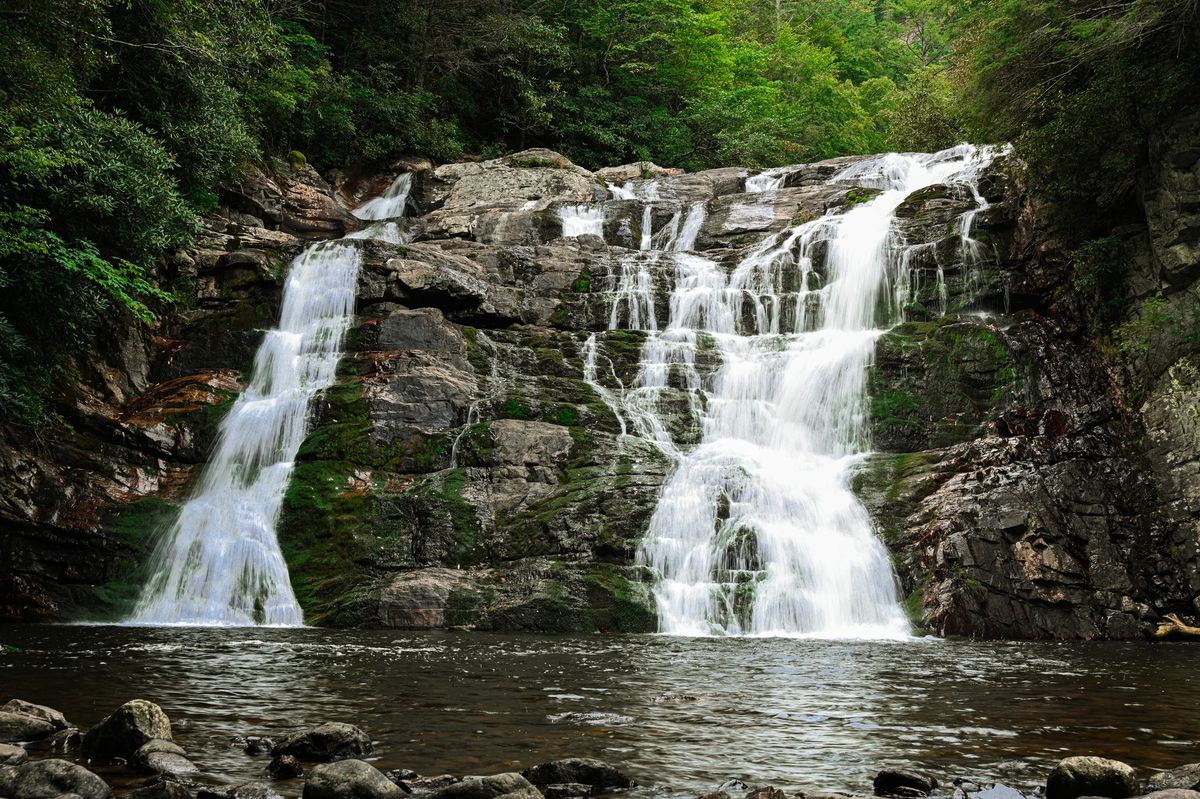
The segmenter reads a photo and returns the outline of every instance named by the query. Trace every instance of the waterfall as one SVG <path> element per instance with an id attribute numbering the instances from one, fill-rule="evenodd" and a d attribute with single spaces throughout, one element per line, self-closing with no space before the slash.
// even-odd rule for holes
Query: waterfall
<path id="1" fill-rule="evenodd" d="M 192 494 L 150 558 L 151 576 L 130 620 L 135 624 L 256 625 L 298 626 L 304 622 L 276 536 L 276 523 L 298 451 L 307 433 L 309 400 L 334 383 L 342 340 L 352 321 L 360 256 L 355 246 L 335 241 L 312 244 L 294 260 L 285 283 L 279 325 L 267 333 L 256 354 L 250 383 L 222 421 L 214 453 Z M 403 215 L 412 177 L 404 173 L 380 196 L 354 211 L 357 217 L 375 222 L 346 238 L 403 238 L 402 228 L 390 220 Z"/>
<path id="2" fill-rule="evenodd" d="M 602 207 L 597 205 L 571 204 L 558 207 L 558 214 L 562 224 L 562 236 L 567 237 L 586 235 L 594 235 L 603 237 L 604 214 Z"/>
<path id="3" fill-rule="evenodd" d="M 865 378 L 882 327 L 899 321 L 901 292 L 888 290 L 896 281 L 909 280 L 892 227 L 894 212 L 910 193 L 938 182 L 974 186 L 980 164 L 991 152 L 966 145 L 930 155 L 888 155 L 857 162 L 829 182 L 879 188 L 877 197 L 769 237 L 729 269 L 697 254 L 647 253 L 624 259 L 614 293 L 610 327 L 636 327 L 648 333 L 635 383 L 603 398 L 630 420 L 634 432 L 658 444 L 677 464 L 662 492 L 637 557 L 654 574 L 661 632 L 679 634 L 815 635 L 829 637 L 902 637 L 908 634 L 887 552 L 876 536 L 869 516 L 849 487 L 852 472 L 869 450 L 865 413 Z M 689 391 L 701 434 L 698 445 L 679 448 L 670 439 L 656 399 L 669 385 Z M 645 259 L 661 257 L 675 261 L 675 280 L 666 327 L 658 329 Z M 721 362 L 714 374 L 701 377 L 694 364 L 701 344 L 718 352 Z M 783 169 L 762 176 L 753 188 L 768 193 L 782 180 Z M 586 347 L 589 382 L 596 382 L 596 342 L 593 337 Z"/>

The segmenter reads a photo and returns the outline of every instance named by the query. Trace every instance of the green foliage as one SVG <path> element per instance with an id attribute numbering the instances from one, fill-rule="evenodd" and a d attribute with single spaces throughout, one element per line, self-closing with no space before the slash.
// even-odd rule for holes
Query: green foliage
<path id="1" fill-rule="evenodd" d="M 972 18 L 972 30 L 961 42 L 974 124 L 987 138 L 1014 141 L 1039 181 L 1039 186 L 1058 201 L 1057 208 L 1080 241 L 1103 229 L 1130 199 L 1146 161 L 1147 138 L 1183 104 L 1200 96 L 1200 21 L 1190 0 L 996 0 L 979 4 Z"/>

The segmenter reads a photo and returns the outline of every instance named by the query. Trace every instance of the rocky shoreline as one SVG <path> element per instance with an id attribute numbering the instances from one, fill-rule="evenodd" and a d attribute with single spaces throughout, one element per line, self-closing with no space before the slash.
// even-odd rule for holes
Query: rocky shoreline
<path id="1" fill-rule="evenodd" d="M 488 775 L 421 775 L 409 769 L 379 770 L 369 762 L 375 752 L 370 736 L 362 728 L 345 722 L 327 722 L 274 738 L 251 735 L 230 738 L 229 745 L 262 762 L 262 781 L 229 782 L 203 771 L 175 739 L 169 717 L 157 704 L 140 698 L 127 702 L 90 729 L 80 730 L 53 708 L 14 698 L 0 707 L 0 799 L 110 799 L 117 796 L 133 799 L 275 799 L 298 795 L 306 799 L 525 799 L 581 799 L 625 793 L 664 796 L 686 796 L 668 785 L 640 785 L 617 767 L 593 758 L 566 758 L 536 764 L 520 770 Z M 1076 756 L 1061 760 L 1048 774 L 1044 785 L 1025 790 L 967 775 L 942 779 L 920 770 L 890 768 L 877 772 L 868 793 L 887 799 L 1127 799 L 1200 799 L 1200 762 L 1143 775 L 1126 763 L 1098 757 Z M 845 799 L 857 794 L 755 784 L 733 778 L 696 799 Z"/>

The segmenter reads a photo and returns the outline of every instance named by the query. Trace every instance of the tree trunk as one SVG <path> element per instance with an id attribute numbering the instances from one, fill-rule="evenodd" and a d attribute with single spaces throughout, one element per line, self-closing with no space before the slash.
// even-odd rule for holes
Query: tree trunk
<path id="1" fill-rule="evenodd" d="M 1160 639 L 1179 638 L 1200 640 L 1200 627 L 1186 625 L 1176 614 L 1167 614 L 1153 634 L 1153 638 Z"/>

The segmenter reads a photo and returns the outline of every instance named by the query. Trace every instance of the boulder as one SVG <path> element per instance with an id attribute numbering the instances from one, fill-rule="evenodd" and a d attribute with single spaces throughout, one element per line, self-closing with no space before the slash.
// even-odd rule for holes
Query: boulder
<path id="1" fill-rule="evenodd" d="M 89 756 L 132 758 L 139 748 L 153 740 L 171 741 L 173 737 L 169 718 L 156 703 L 138 699 L 127 702 L 85 734 L 82 741 L 83 752 Z"/>
<path id="2" fill-rule="evenodd" d="M 1200 791 L 1188 789 L 1173 788 L 1171 789 L 1165 789 L 1148 793 L 1139 799 L 1200 799 Z"/>
<path id="3" fill-rule="evenodd" d="M 1157 792 L 1169 789 L 1186 789 L 1200 791 L 1200 763 L 1192 763 L 1154 774 L 1147 779 L 1145 789 L 1147 793 Z"/>
<path id="4" fill-rule="evenodd" d="M 121 799 L 192 799 L 191 793 L 184 785 L 172 779 L 160 779 L 126 794 Z"/>
<path id="5" fill-rule="evenodd" d="M 0 772 L 0 795 L 12 799 L 51 799 L 67 794 L 73 794 L 85 799 L 109 799 L 112 795 L 112 790 L 101 778 L 82 766 L 59 759 L 49 759 L 30 762 Z"/>
<path id="6" fill-rule="evenodd" d="M 357 757 L 372 752 L 372 745 L 370 739 L 361 729 L 353 725 L 337 722 L 326 722 L 315 727 L 289 735 L 277 744 L 270 752 L 274 755 L 290 754 L 302 761 L 321 762 Z"/>
<path id="7" fill-rule="evenodd" d="M 195 799 L 282 799 L 281 795 L 265 784 L 249 781 L 226 786 L 201 788 L 197 794 Z"/>
<path id="8" fill-rule="evenodd" d="M 874 795 L 881 796 L 908 797 L 929 795 L 939 785 L 934 777 L 915 771 L 903 769 L 886 769 L 879 772 L 873 780 Z"/>
<path id="9" fill-rule="evenodd" d="M 1066 758 L 1058 763 L 1047 778 L 1046 799 L 1076 799 L 1082 796 L 1107 797 L 1111 799 L 1123 799 L 1137 794 L 1138 783 L 1135 770 L 1123 762 L 1098 757 L 1085 756 Z"/>
<path id="10" fill-rule="evenodd" d="M 713 791 L 709 791 L 701 794 L 697 799 L 731 799 L 730 795 L 726 792 L 722 790 L 717 790 Z"/>
<path id="11" fill-rule="evenodd" d="M 304 799 L 398 799 L 406 794 L 403 790 L 371 765 L 361 760 L 349 759 L 337 762 L 318 765 L 309 772 L 302 794 Z"/>
<path id="12" fill-rule="evenodd" d="M 38 740 L 47 737 L 55 731 L 54 725 L 43 719 L 23 713 L 0 711 L 0 742 L 9 743 Z"/>
<path id="13" fill-rule="evenodd" d="M 566 783 L 579 783 L 588 785 L 598 790 L 621 789 L 629 788 L 635 785 L 634 781 L 614 767 L 600 760 L 585 758 L 568 758 L 536 765 L 522 772 L 523 776 L 536 786 Z"/>
<path id="14" fill-rule="evenodd" d="M 275 779 L 289 779 L 302 776 L 305 771 L 299 761 L 294 756 L 286 754 L 275 756 L 267 767 L 268 773 Z"/>
<path id="15" fill-rule="evenodd" d="M 540 799 L 542 795 L 533 784 L 522 775 L 514 772 L 490 776 L 466 778 L 433 794 L 433 799 L 495 799 L 495 797 L 506 797 L 506 799 Z"/>
<path id="16" fill-rule="evenodd" d="M 64 730 L 70 726 L 65 717 L 61 712 L 48 706 L 40 705 L 18 699 L 13 699 L 0 707 L 0 711 L 12 713 L 17 713 L 35 717 L 51 723 L 55 730 Z"/>
<path id="17" fill-rule="evenodd" d="M 0 767 L 20 765 L 28 760 L 28 755 L 26 751 L 23 747 L 6 743 L 0 743 Z"/>
<path id="18" fill-rule="evenodd" d="M 154 739 L 141 746 L 134 754 L 132 762 L 140 768 L 155 773 L 176 775 L 193 773 L 199 770 L 186 756 L 186 752 L 174 742 L 160 739 Z"/>

